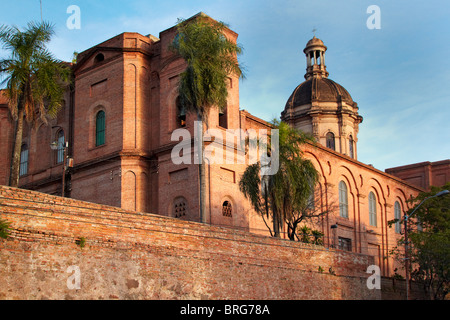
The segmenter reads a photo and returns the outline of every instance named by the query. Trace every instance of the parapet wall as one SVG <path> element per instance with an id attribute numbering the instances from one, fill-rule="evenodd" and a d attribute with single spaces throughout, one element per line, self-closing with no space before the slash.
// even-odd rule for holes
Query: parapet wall
<path id="1" fill-rule="evenodd" d="M 261 236 L 238 230 L 213 226 L 150 214 L 146 214 L 70 199 L 66 199 L 37 192 L 0 186 L 0 217 L 11 222 L 11 234 L 8 240 L 0 240 L 0 299 L 348 299 L 380 299 L 380 290 L 369 290 L 366 284 L 369 274 L 365 270 L 374 262 L 370 256 L 332 250 L 285 240 Z M 79 244 L 82 238 L 85 242 L 84 248 Z"/>

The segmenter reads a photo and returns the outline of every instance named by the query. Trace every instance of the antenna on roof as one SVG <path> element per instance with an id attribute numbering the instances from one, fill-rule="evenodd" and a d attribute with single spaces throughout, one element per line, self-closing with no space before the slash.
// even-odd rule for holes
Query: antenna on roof
<path id="1" fill-rule="evenodd" d="M 42 0 L 40 0 L 40 10 L 41 20 L 41 24 L 43 22 L 42 9 Z"/>
<path id="2" fill-rule="evenodd" d="M 313 35 L 315 37 L 317 29 L 315 27 L 312 29 Z"/>

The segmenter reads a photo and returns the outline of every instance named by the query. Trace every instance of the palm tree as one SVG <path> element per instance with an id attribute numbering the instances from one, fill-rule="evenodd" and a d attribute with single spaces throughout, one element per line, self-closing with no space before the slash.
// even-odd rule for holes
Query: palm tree
<path id="1" fill-rule="evenodd" d="M 318 180 L 318 172 L 310 161 L 304 158 L 301 148 L 302 144 L 308 141 L 312 141 L 312 138 L 304 133 L 289 126 L 288 124 L 274 120 L 273 123 L 273 129 L 278 129 L 279 139 L 279 150 L 273 150 L 279 153 L 279 169 L 275 174 L 262 177 L 260 173 L 261 165 L 259 161 L 247 167 L 241 178 L 239 185 L 241 191 L 250 202 L 254 210 L 262 217 L 272 236 L 276 237 L 280 237 L 280 230 L 283 223 L 291 226 L 298 217 L 298 213 L 302 211 L 305 206 L 310 200 L 316 184 Z M 272 219 L 272 230 L 265 219 Z"/>
<path id="2" fill-rule="evenodd" d="M 47 124 L 47 117 L 54 118 L 60 108 L 65 88 L 70 76 L 70 69 L 63 63 L 55 59 L 46 47 L 54 32 L 53 26 L 46 22 L 38 23 L 30 22 L 25 30 L 21 31 L 16 27 L 11 27 L 3 25 L 0 28 L 0 42 L 5 50 L 10 51 L 10 58 L 0 59 L 0 74 L 3 78 L 2 85 L 6 84 L 5 93 L 9 100 L 9 110 L 15 122 L 15 135 L 10 176 L 10 186 L 17 187 L 19 182 L 19 176 L 20 156 L 22 143 L 23 125 L 24 120 L 30 123 L 34 123 L 38 117 Z"/>
<path id="3" fill-rule="evenodd" d="M 222 22 L 218 22 L 203 14 L 199 14 L 188 20 L 179 19 L 177 26 L 177 33 L 170 48 L 187 62 L 186 70 L 181 74 L 178 88 L 179 102 L 186 112 L 193 112 L 197 114 L 197 120 L 202 124 L 201 128 L 202 134 L 207 123 L 207 117 L 211 108 L 218 108 L 222 110 L 226 105 L 228 93 L 228 77 L 233 74 L 243 78 L 243 73 L 236 57 L 243 51 L 240 46 L 226 38 L 224 32 L 227 25 Z M 205 194 L 206 190 L 205 169 L 203 161 L 204 145 L 202 139 L 198 142 L 200 193 L 200 221 L 205 223 Z"/>

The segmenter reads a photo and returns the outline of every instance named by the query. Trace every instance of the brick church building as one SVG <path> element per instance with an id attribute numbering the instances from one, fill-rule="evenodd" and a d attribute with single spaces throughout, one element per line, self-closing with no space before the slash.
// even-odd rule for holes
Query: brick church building
<path id="1" fill-rule="evenodd" d="M 58 116 L 46 125 L 42 123 L 24 128 L 20 177 L 20 187 L 61 196 L 65 142 L 67 155 L 73 161 L 65 176 L 64 196 L 82 200 L 199 222 L 199 185 L 198 164 L 174 164 L 170 153 L 179 142 L 172 139 L 173 130 L 184 127 L 193 137 L 195 115 L 185 114 L 177 104 L 177 87 L 179 76 L 185 67 L 185 62 L 168 49 L 176 33 L 176 27 L 161 31 L 158 37 L 125 32 L 80 53 L 72 67 L 75 80 L 73 86 L 66 91 L 63 107 Z M 344 87 L 330 79 L 325 64 L 326 45 L 315 36 L 305 46 L 306 64 L 305 81 L 298 85 L 288 99 L 284 109 L 280 105 L 281 119 L 296 128 L 312 133 L 320 144 L 305 146 L 305 154 L 314 164 L 321 175 L 314 206 L 328 213 L 317 221 L 315 227 L 324 232 L 325 246 L 374 256 L 384 275 L 392 275 L 396 266 L 392 259 L 385 259 L 400 235 L 400 225 L 389 228 L 387 222 L 396 217 L 400 218 L 410 205 L 407 200 L 424 190 L 428 186 L 417 186 L 400 178 L 374 168 L 357 160 L 358 128 L 363 119 L 358 112 L 358 105 Z M 246 164 L 206 164 L 206 223 L 245 230 L 268 235 L 267 229 L 238 188 L 239 180 Z M 239 103 L 239 78 L 231 76 L 229 80 L 229 93 L 227 107 L 221 112 L 213 108 L 208 117 L 208 128 L 213 128 L 225 133 L 225 129 L 270 129 L 269 123 L 241 109 Z M 10 118 L 6 100 L 0 96 L 0 184 L 8 184 L 14 125 Z M 236 41 L 238 34 L 229 29 L 224 32 L 228 38 Z M 449 181 L 448 161 L 443 180 Z M 59 142 L 56 150 L 51 149 L 52 142 Z"/>

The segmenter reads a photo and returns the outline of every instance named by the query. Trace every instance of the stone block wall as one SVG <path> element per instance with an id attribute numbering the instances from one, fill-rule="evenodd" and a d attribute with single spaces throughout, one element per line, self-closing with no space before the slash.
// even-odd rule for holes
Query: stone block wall
<path id="1" fill-rule="evenodd" d="M 11 237 L 6 240 L 0 239 L 0 299 L 380 299 L 380 290 L 368 290 L 366 283 L 368 276 L 367 267 L 373 263 L 373 258 L 365 255 L 339 251 L 328 250 L 322 247 L 266 237 L 230 228 L 218 227 L 156 215 L 129 211 L 113 207 L 57 197 L 32 191 L 0 186 L 0 217 L 11 222 Z M 81 238 L 85 241 L 85 246 L 80 245 Z"/>

